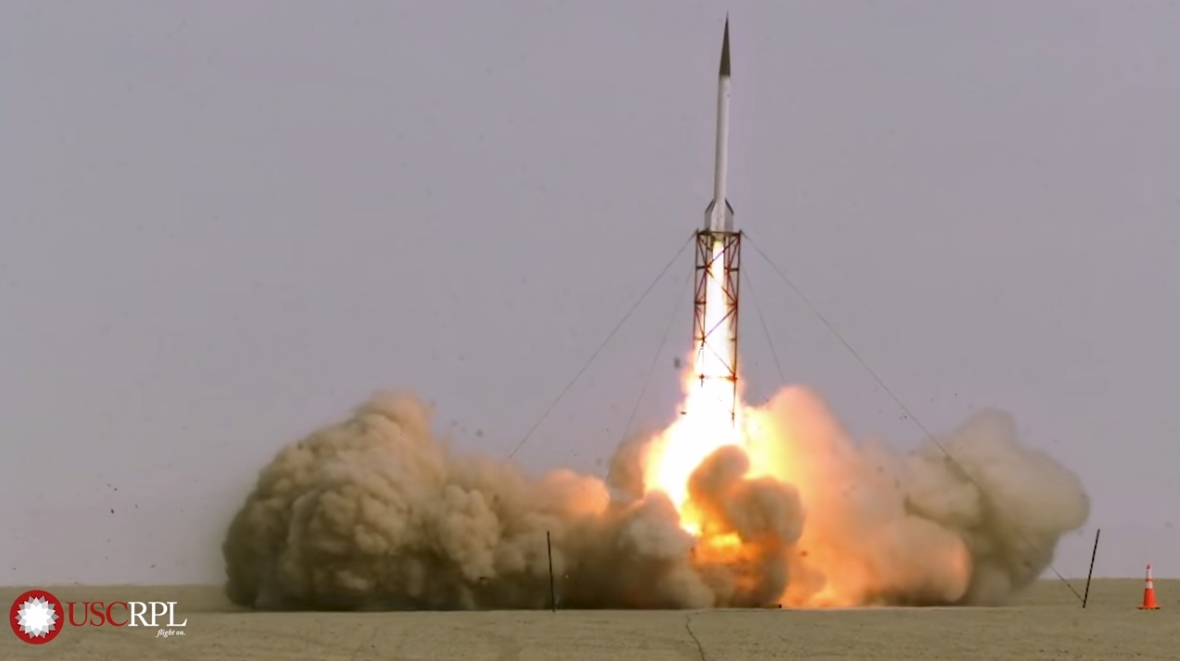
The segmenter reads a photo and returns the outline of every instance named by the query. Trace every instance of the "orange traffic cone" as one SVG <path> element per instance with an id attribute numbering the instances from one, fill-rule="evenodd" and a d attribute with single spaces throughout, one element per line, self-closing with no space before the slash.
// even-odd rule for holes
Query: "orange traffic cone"
<path id="1" fill-rule="evenodd" d="M 1153 582 L 1151 565 L 1148 564 L 1146 570 L 1145 587 L 1144 591 L 1143 604 L 1138 608 L 1141 610 L 1157 610 L 1160 608 L 1156 600 Z"/>

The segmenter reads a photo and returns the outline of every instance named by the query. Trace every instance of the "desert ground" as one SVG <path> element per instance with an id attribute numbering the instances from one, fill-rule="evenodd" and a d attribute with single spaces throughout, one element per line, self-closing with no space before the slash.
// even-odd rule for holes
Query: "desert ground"
<path id="1" fill-rule="evenodd" d="M 1088 609 L 1082 610 L 1076 597 L 1058 580 L 1042 581 L 1005 608 L 869 609 L 810 611 L 782 610 L 490 612 L 283 613 L 244 612 L 229 605 L 216 586 L 67 586 L 47 588 L 62 601 L 176 601 L 178 620 L 188 619 L 183 636 L 157 637 L 158 630 L 66 627 L 50 644 L 27 645 L 10 632 L 2 635 L 0 660 L 57 659 L 64 661 L 148 660 L 155 661 L 329 661 L 479 659 L 502 661 L 608 659 L 612 660 L 761 661 L 769 659 L 928 660 L 1119 659 L 1180 659 L 1180 580 L 1156 580 L 1160 611 L 1140 612 L 1143 579 L 1096 579 L 1091 587 Z M 10 604 L 25 588 L 0 588 L 5 604 Z M 1085 581 L 1071 581 L 1080 593 Z"/>

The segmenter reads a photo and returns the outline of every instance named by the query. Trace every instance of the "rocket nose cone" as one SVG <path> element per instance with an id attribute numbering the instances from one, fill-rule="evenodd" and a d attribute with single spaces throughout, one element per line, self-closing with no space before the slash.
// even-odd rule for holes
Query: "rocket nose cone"
<path id="1" fill-rule="evenodd" d="M 722 50 L 720 64 L 719 77 L 730 77 L 730 71 L 729 36 L 729 23 L 727 14 L 724 30 Z"/>

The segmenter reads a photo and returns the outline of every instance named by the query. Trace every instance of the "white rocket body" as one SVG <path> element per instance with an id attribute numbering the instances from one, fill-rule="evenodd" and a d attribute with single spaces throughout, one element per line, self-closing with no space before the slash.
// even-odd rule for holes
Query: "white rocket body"
<path id="1" fill-rule="evenodd" d="M 732 232 L 734 212 L 727 199 L 728 139 L 729 135 L 730 66 L 728 24 L 727 18 L 725 27 L 718 83 L 718 91 L 716 125 L 715 171 L 713 197 L 705 212 L 705 229 L 718 232 Z"/>

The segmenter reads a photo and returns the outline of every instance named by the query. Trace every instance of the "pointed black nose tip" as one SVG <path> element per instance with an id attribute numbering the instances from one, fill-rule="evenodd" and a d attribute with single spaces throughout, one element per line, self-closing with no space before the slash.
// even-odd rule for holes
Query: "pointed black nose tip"
<path id="1" fill-rule="evenodd" d="M 730 72 L 729 36 L 729 21 L 727 15 L 726 17 L 719 73 L 720 77 L 730 77 Z"/>

